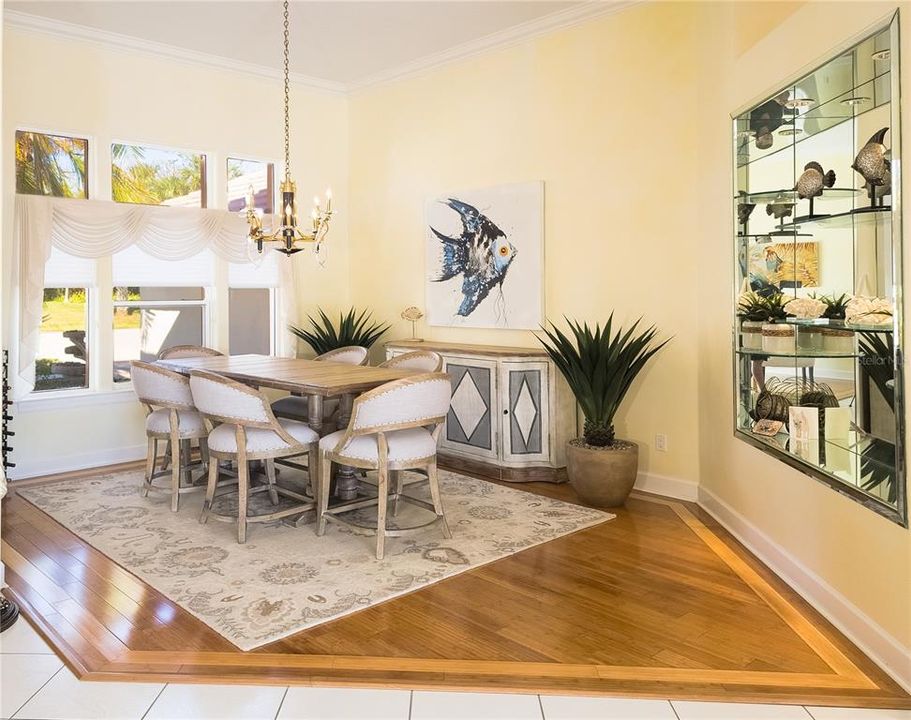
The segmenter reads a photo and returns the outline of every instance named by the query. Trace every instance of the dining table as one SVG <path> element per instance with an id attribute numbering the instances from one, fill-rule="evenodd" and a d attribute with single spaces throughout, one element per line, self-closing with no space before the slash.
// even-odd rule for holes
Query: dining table
<path id="1" fill-rule="evenodd" d="M 308 425 L 322 437 L 338 429 L 346 428 L 350 419 L 353 401 L 357 395 L 392 381 L 414 375 L 419 371 L 354 365 L 329 361 L 320 361 L 253 354 L 176 358 L 156 361 L 159 365 L 185 375 L 195 370 L 209 371 L 251 386 L 285 391 L 308 399 Z M 358 497 L 359 479 L 357 471 L 351 467 L 339 466 L 335 477 L 335 496 L 341 501 L 352 501 Z M 339 397 L 339 408 L 336 426 L 326 426 L 323 416 L 323 402 L 328 397 Z"/>

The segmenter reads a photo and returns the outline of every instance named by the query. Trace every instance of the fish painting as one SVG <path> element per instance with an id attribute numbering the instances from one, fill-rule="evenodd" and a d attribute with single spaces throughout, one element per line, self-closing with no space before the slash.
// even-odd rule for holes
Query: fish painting
<path id="1" fill-rule="evenodd" d="M 431 282 L 443 282 L 462 275 L 461 293 L 462 298 L 456 313 L 462 317 L 470 316 L 495 287 L 502 293 L 502 285 L 517 254 L 517 249 L 508 239 L 506 234 L 487 216 L 472 205 L 455 198 L 450 198 L 443 203 L 459 215 L 463 230 L 458 237 L 448 236 L 430 225 L 430 230 L 439 241 L 439 264 L 435 274 L 430 278 Z"/>

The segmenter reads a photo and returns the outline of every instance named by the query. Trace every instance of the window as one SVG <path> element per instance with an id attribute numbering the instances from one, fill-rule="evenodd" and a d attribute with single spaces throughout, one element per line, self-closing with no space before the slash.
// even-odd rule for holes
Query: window
<path id="1" fill-rule="evenodd" d="M 268 288 L 229 288 L 229 355 L 250 354 L 259 354 L 268 355 L 272 354 L 272 345 L 274 333 L 273 292 Z"/>
<path id="2" fill-rule="evenodd" d="M 45 283 L 36 367 L 35 392 L 54 390 L 85 388 L 89 387 L 89 330 L 88 311 L 91 294 L 95 279 L 95 265 L 94 261 L 65 254 L 54 247 L 45 268 Z"/>
<path id="3" fill-rule="evenodd" d="M 113 382 L 118 383 L 130 380 L 130 360 L 154 361 L 162 349 L 178 345 L 205 345 L 206 306 L 205 291 L 203 287 L 169 287 L 115 286 L 113 292 L 114 317 L 113 322 L 114 351 L 113 356 Z"/>
<path id="4" fill-rule="evenodd" d="M 245 209 L 248 191 L 252 187 L 254 195 L 254 207 L 269 215 L 274 211 L 274 167 L 273 163 L 233 158 L 227 158 L 227 210 L 234 212 L 239 212 Z"/>
<path id="5" fill-rule="evenodd" d="M 206 155 L 173 150 L 115 143 L 112 147 L 112 197 L 117 202 L 206 208 Z"/>
<path id="6" fill-rule="evenodd" d="M 15 165 L 17 193 L 75 198 L 88 198 L 87 183 L 88 140 L 84 139 L 29 131 L 16 131 Z"/>

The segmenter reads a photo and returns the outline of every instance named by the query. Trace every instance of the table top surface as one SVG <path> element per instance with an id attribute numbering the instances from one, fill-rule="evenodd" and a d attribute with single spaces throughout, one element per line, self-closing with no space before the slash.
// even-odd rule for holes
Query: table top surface
<path id="1" fill-rule="evenodd" d="M 413 370 L 393 369 L 365 366 L 357 366 L 329 361 L 320 361 L 249 354 L 245 355 L 178 358 L 157 361 L 160 365 L 186 375 L 195 370 L 207 370 L 248 384 L 278 389 L 300 394 L 328 396 L 363 392 L 388 382 L 418 374 Z"/>

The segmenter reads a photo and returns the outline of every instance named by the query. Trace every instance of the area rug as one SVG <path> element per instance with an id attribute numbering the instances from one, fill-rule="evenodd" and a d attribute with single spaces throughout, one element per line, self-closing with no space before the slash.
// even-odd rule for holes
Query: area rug
<path id="1" fill-rule="evenodd" d="M 385 560 L 375 560 L 374 539 L 330 523 L 325 537 L 316 537 L 313 523 L 296 528 L 279 523 L 249 525 L 246 544 L 237 544 L 235 524 L 211 521 L 204 525 L 198 522 L 203 493 L 182 495 L 179 513 L 171 513 L 166 495 L 139 497 L 140 471 L 71 480 L 17 492 L 87 542 L 212 628 L 242 650 L 249 650 L 505 557 L 531 547 L 612 519 L 615 515 L 444 471 L 440 472 L 441 493 L 453 538 L 445 540 L 437 527 L 407 538 L 387 538 Z M 427 520 L 427 511 L 404 502 L 389 526 L 409 527 Z M 252 514 L 273 510 L 266 493 L 257 493 L 251 501 Z M 301 488 L 295 472 L 283 470 L 278 483 Z M 229 513 L 237 495 L 219 499 L 216 510 Z M 428 500 L 425 482 L 407 489 L 407 493 Z M 359 522 L 370 523 L 371 509 L 351 512 Z"/>

